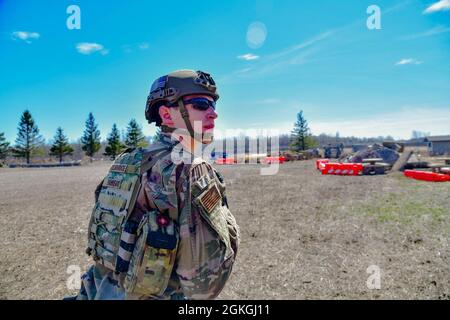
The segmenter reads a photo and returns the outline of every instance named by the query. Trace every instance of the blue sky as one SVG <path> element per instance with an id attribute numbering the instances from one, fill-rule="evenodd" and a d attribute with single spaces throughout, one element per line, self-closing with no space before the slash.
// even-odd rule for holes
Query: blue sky
<path id="1" fill-rule="evenodd" d="M 26 109 L 30 110 L 45 138 L 51 139 L 60 125 L 73 141 L 81 136 L 88 113 L 93 111 L 104 139 L 114 122 L 123 130 L 132 117 L 143 125 L 145 134 L 152 134 L 155 126 L 147 124 L 144 117 L 144 106 L 149 87 L 154 79 L 175 69 L 200 69 L 211 73 L 218 84 L 221 97 L 218 104 L 218 130 L 235 129 L 276 129 L 282 132 L 291 131 L 297 111 L 303 110 L 314 134 L 324 133 L 365 136 L 392 135 L 397 138 L 409 138 L 413 129 L 437 135 L 450 133 L 450 0 L 295 1 L 140 1 L 55 1 L 0 0 L 0 129 L 12 143 L 15 139 L 20 115 Z M 381 8 L 381 30 L 367 29 L 367 7 L 373 3 Z M 68 30 L 66 8 L 71 5 L 78 5 L 81 11 L 81 30 Z"/>

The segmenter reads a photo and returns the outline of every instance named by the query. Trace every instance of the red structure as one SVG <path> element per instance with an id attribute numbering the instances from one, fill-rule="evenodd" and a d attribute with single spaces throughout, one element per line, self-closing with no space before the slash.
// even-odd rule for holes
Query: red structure
<path id="1" fill-rule="evenodd" d="M 263 161 L 267 164 L 277 163 L 282 164 L 285 162 L 286 158 L 283 156 L 279 156 L 281 157 L 266 157 L 265 161 Z"/>
<path id="2" fill-rule="evenodd" d="M 325 163 L 320 165 L 322 166 L 324 165 L 322 172 L 323 175 L 349 175 L 354 176 L 359 175 L 362 171 L 364 166 L 360 163 Z"/>
<path id="3" fill-rule="evenodd" d="M 328 159 L 317 159 L 316 162 L 316 167 L 318 170 L 322 170 L 325 166 L 323 166 L 331 160 Z"/>
<path id="4" fill-rule="evenodd" d="M 411 178 L 418 180 L 424 181 L 435 182 L 443 182 L 450 181 L 450 175 L 431 172 L 426 171 L 410 170 L 405 170 L 404 173 L 405 176 Z"/>
<path id="5" fill-rule="evenodd" d="M 216 160 L 215 163 L 221 165 L 231 165 L 236 163 L 236 161 L 232 158 L 220 158 Z"/>

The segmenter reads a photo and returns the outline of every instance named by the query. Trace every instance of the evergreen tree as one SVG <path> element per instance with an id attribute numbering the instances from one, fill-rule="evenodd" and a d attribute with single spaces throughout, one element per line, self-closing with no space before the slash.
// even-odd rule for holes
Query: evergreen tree
<path id="1" fill-rule="evenodd" d="M 292 131 L 291 146 L 295 151 L 301 151 L 309 149 L 315 146 L 315 142 L 310 133 L 310 129 L 309 129 L 307 121 L 304 116 L 301 110 L 297 115 L 297 120 L 294 126 L 294 130 Z"/>
<path id="2" fill-rule="evenodd" d="M 30 164 L 30 159 L 36 152 L 43 143 L 45 141 L 39 133 L 39 130 L 32 117 L 30 112 L 27 109 L 22 115 L 19 124 L 18 131 L 18 135 L 15 141 L 16 144 L 13 150 L 16 157 L 21 157 L 26 158 L 27 164 Z"/>
<path id="3" fill-rule="evenodd" d="M 82 150 L 85 151 L 86 155 L 92 158 L 95 153 L 99 150 L 101 146 L 100 141 L 100 132 L 97 128 L 93 114 L 89 113 L 88 119 L 86 121 L 86 128 L 81 139 L 82 146 Z"/>
<path id="4" fill-rule="evenodd" d="M 152 138 L 152 142 L 154 142 L 158 140 L 161 134 L 161 130 L 160 127 L 156 127 L 156 131 L 154 136 Z"/>
<path id="5" fill-rule="evenodd" d="M 110 156 L 112 160 L 114 160 L 116 156 L 120 154 L 122 150 L 125 146 L 121 143 L 120 134 L 120 133 L 116 125 L 117 124 L 113 124 L 112 130 L 107 139 L 108 145 L 106 146 L 104 155 Z"/>
<path id="6" fill-rule="evenodd" d="M 138 123 L 137 123 L 135 119 L 132 119 L 129 123 L 127 127 L 127 131 L 125 141 L 126 146 L 129 147 L 133 148 L 142 147 L 147 145 L 147 142 L 145 141 L 145 137 L 142 132 L 142 130 Z"/>
<path id="7" fill-rule="evenodd" d="M 62 164 L 63 156 L 67 155 L 71 155 L 74 151 L 72 147 L 69 145 L 67 137 L 64 135 L 63 130 L 60 126 L 57 129 L 56 135 L 55 135 L 53 144 L 50 150 L 50 155 L 57 156 L 58 156 L 60 164 L 61 162 Z"/>
<path id="8" fill-rule="evenodd" d="M 9 142 L 7 142 L 4 136 L 4 133 L 0 133 L 0 160 L 4 159 L 8 156 L 9 150 Z"/>

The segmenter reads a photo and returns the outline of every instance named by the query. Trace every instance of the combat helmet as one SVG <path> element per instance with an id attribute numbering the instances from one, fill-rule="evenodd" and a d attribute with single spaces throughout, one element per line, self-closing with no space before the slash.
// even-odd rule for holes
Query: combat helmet
<path id="1" fill-rule="evenodd" d="M 201 71 L 185 70 L 178 70 L 161 77 L 154 81 L 151 87 L 147 100 L 145 114 L 148 123 L 154 123 L 161 128 L 161 132 L 171 132 L 175 129 L 161 125 L 162 121 L 159 115 L 159 107 L 164 104 L 171 105 L 178 104 L 182 116 L 191 135 L 194 135 L 193 129 L 189 119 L 189 114 L 183 103 L 182 97 L 187 95 L 196 94 L 205 94 L 211 96 L 216 101 L 219 99 L 216 84 L 210 74 Z"/>

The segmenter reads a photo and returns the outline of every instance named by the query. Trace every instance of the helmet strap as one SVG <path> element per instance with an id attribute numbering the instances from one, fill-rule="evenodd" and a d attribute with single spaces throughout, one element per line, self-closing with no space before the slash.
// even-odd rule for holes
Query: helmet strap
<path id="1" fill-rule="evenodd" d="M 189 132 L 191 137 L 194 138 L 194 131 L 191 123 L 189 118 L 189 114 L 182 100 L 182 98 L 181 97 L 178 101 L 178 104 L 181 115 L 186 125 L 186 127 Z"/>
<path id="2" fill-rule="evenodd" d="M 161 128 L 161 132 L 164 133 L 172 133 L 177 129 L 170 127 L 169 127 L 165 125 L 161 125 L 160 128 Z"/>

